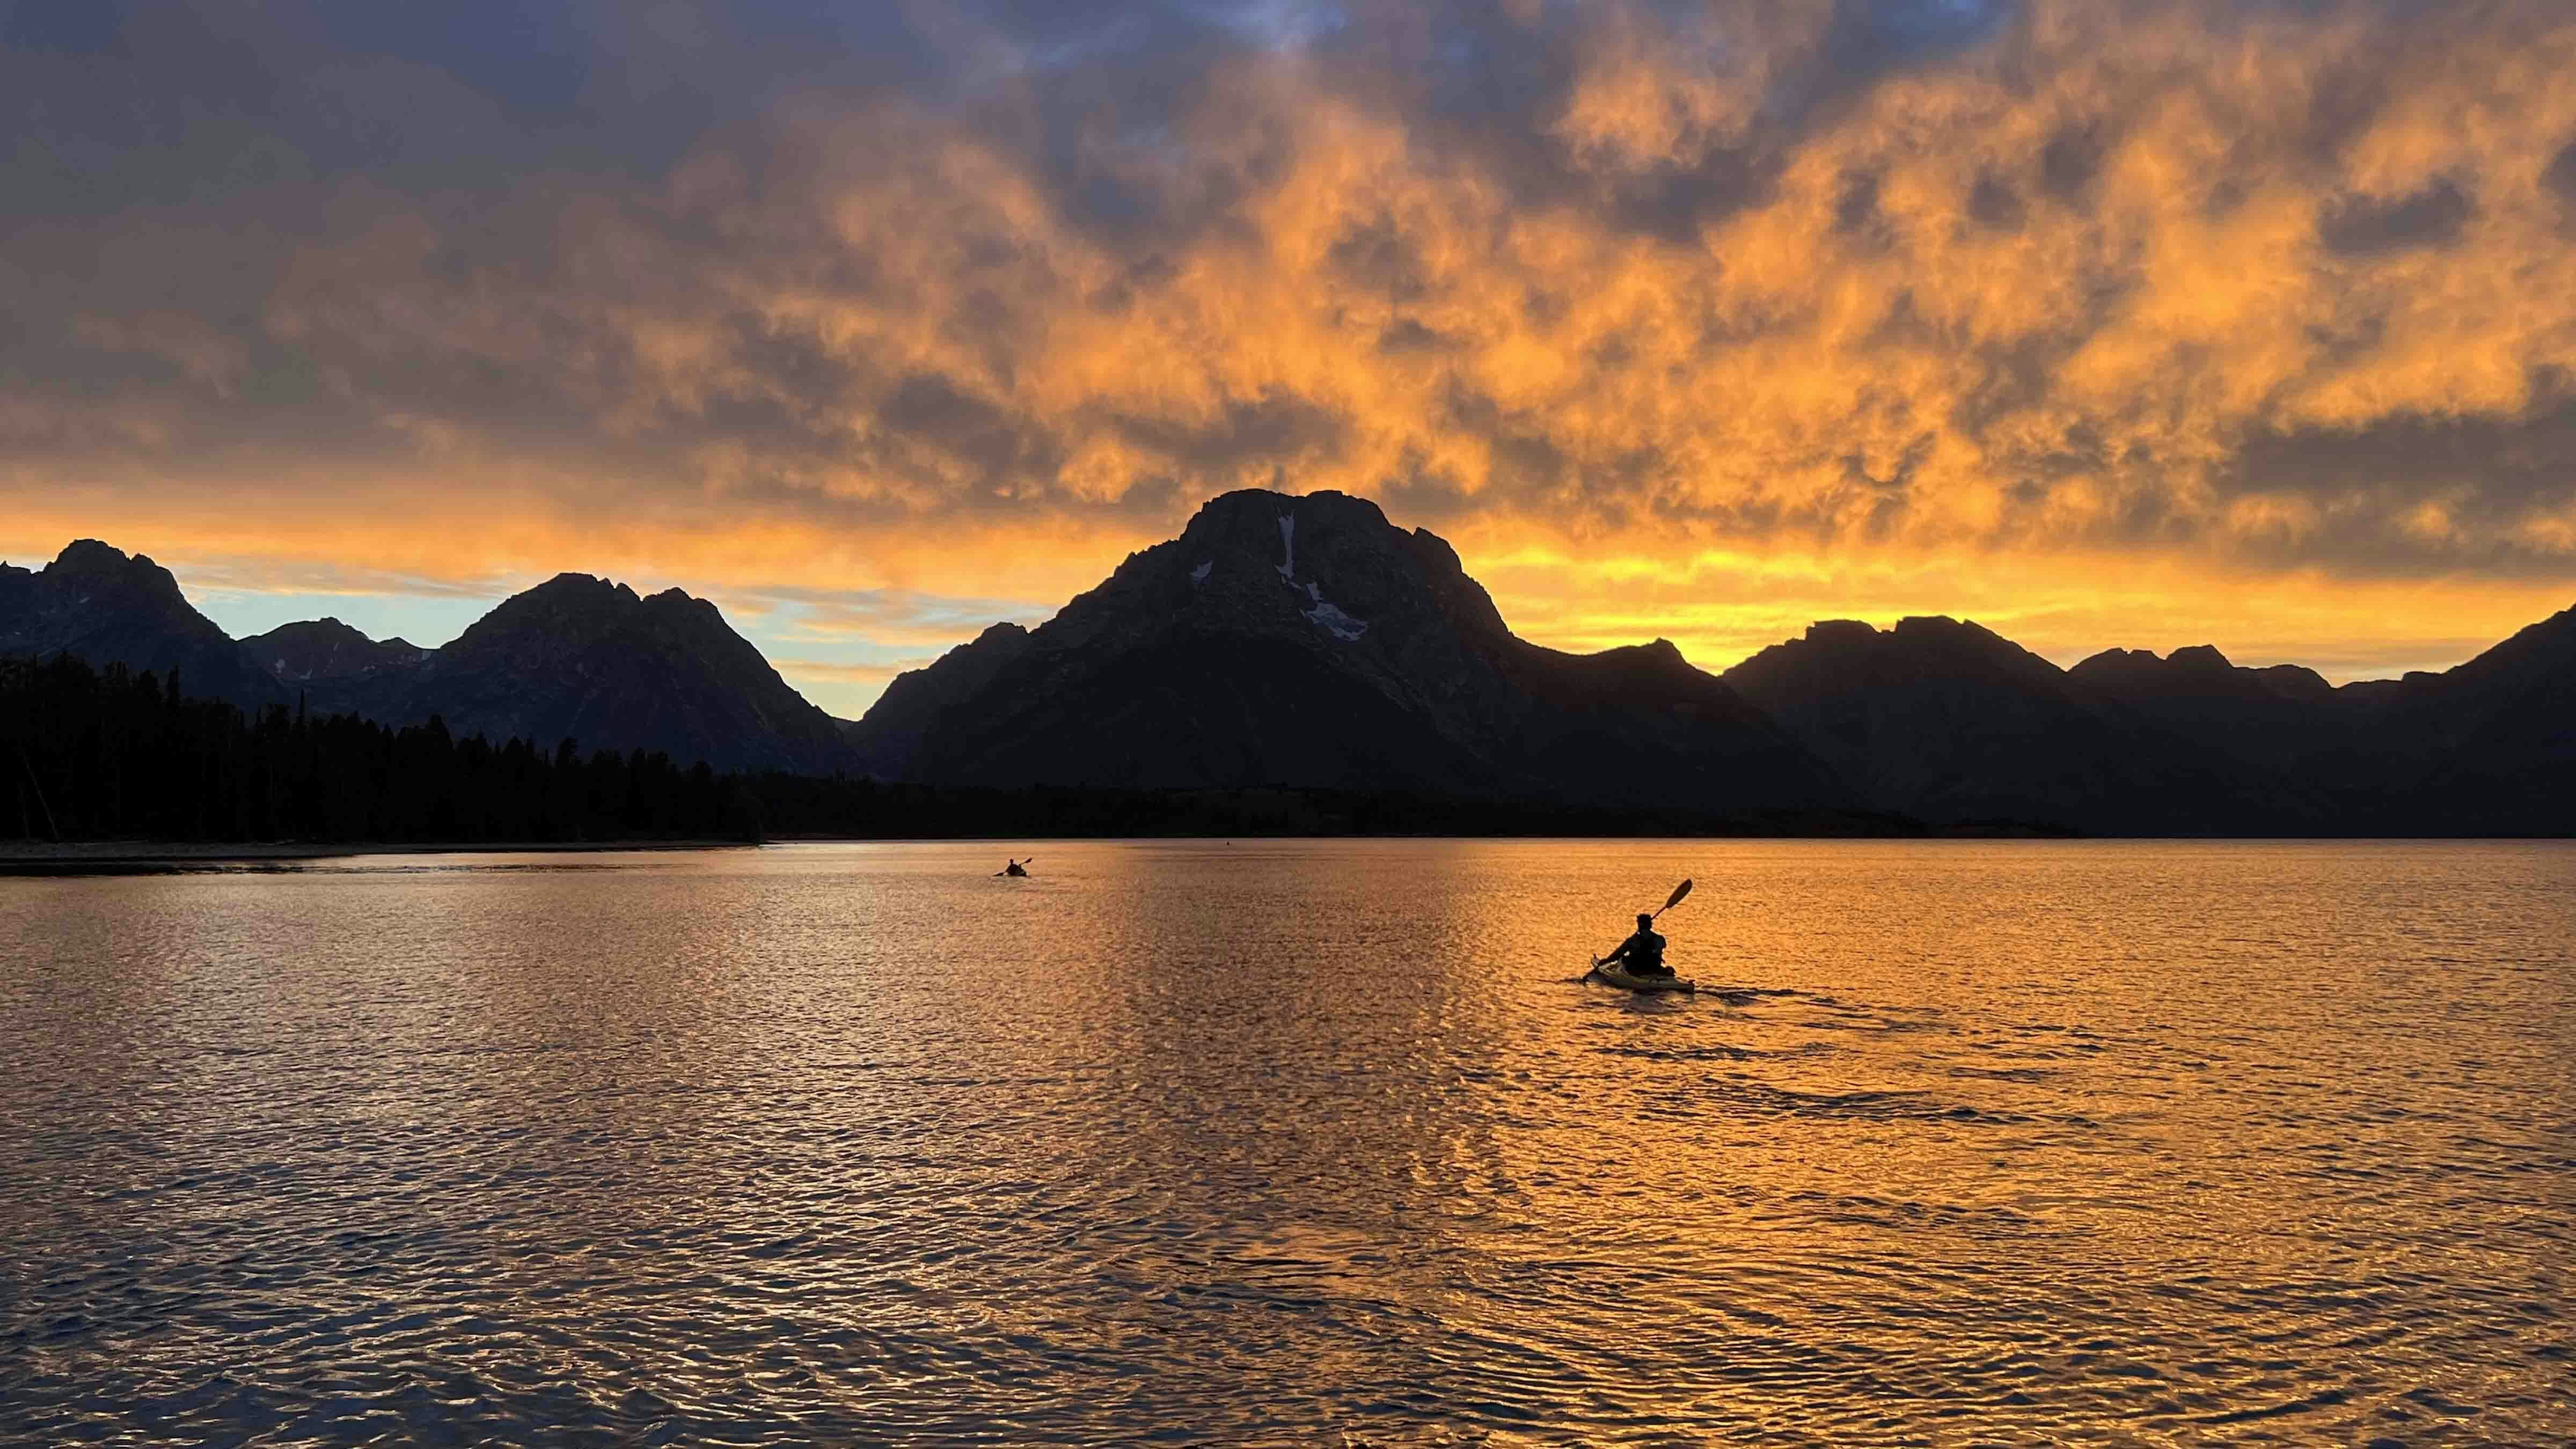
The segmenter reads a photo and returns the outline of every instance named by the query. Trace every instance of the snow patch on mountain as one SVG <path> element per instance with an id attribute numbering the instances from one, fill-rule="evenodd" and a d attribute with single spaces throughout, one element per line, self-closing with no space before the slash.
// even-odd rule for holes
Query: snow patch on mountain
<path id="1" fill-rule="evenodd" d="M 1330 602 L 1316 599 L 1317 607 L 1303 612 L 1306 618 L 1344 641 L 1354 641 L 1362 637 L 1368 627 L 1367 622 L 1352 617 Z"/>
<path id="2" fill-rule="evenodd" d="M 1203 584 L 1209 576 L 1213 566 L 1213 559 L 1203 562 L 1191 571 L 1190 578 L 1194 584 Z"/>
<path id="3" fill-rule="evenodd" d="M 1359 639 L 1368 627 L 1367 621 L 1357 619 L 1321 597 L 1319 586 L 1311 581 L 1304 586 L 1310 603 L 1316 608 L 1302 611 L 1305 617 L 1345 641 Z"/>
<path id="4" fill-rule="evenodd" d="M 1292 515 L 1281 515 L 1279 521 L 1283 550 L 1283 562 L 1275 567 L 1282 579 L 1293 589 L 1302 588 L 1314 608 L 1301 611 L 1307 619 L 1344 641 L 1358 640 L 1365 632 L 1369 623 L 1352 616 L 1321 597 L 1319 585 L 1312 581 L 1301 584 L 1294 576 L 1294 519 Z M 1200 572 L 1204 573 L 1207 566 L 1202 564 Z"/>

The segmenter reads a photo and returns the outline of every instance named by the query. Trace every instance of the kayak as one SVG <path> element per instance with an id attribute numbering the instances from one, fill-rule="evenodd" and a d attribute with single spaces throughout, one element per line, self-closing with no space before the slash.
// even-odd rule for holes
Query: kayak
<path id="1" fill-rule="evenodd" d="M 1670 992 L 1693 993 L 1696 989 L 1695 980 L 1687 978 L 1632 975 L 1616 964 L 1595 966 L 1593 974 L 1595 979 L 1620 989 L 1645 994 Z"/>

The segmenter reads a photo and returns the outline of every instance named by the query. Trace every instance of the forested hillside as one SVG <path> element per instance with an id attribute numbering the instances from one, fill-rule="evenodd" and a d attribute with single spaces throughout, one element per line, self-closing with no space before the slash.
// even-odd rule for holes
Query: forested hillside
<path id="1" fill-rule="evenodd" d="M 572 739 L 545 748 L 520 739 L 454 738 L 440 720 L 396 729 L 348 715 L 320 716 L 276 704 L 249 715 L 227 701 L 189 697 L 181 679 L 59 656 L 50 660 L 0 659 L 0 835 L 32 840 L 523 842 L 635 839 L 756 839 L 760 814 L 747 788 L 698 762 L 684 767 L 662 753 L 582 752 Z"/>

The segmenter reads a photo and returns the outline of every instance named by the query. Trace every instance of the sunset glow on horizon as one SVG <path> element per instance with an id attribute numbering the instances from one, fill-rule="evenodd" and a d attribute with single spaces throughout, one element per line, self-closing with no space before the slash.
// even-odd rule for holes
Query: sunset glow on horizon
<path id="1" fill-rule="evenodd" d="M 817 704 L 854 716 L 889 678 L 1005 617 L 1032 624 L 1229 488 L 1340 489 L 1448 538 L 1525 637 L 1575 650 L 1667 637 L 1714 671 L 1821 618 L 1970 617 L 2049 657 L 2214 643 L 2242 663 L 2305 662 L 2338 681 L 2449 665 L 2576 600 L 2576 16 L 2557 4 L 1817 3 L 994 5 L 442 7 L 434 18 L 307 5 L 117 7 L 46 0 L 10 12 L 0 75 L 19 146 L 1 162 L 12 238 L 0 250 L 0 559 L 37 565 L 78 536 L 152 554 L 235 633 L 330 611 L 437 645 L 498 597 L 567 569 L 711 596 Z"/>

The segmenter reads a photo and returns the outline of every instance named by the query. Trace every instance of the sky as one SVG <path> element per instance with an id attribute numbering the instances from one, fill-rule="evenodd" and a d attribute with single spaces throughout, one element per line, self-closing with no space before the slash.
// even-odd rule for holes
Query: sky
<path id="1" fill-rule="evenodd" d="M 1972 617 L 2052 658 L 2213 642 L 2243 663 L 2306 662 L 2339 680 L 2449 664 L 2576 600 L 2576 6 L 2407 0 L 1355 1 L 461 0 L 389 7 L 324 0 L 0 0 L 0 559 L 37 564 L 78 536 L 152 554 L 236 634 L 319 614 L 437 645 L 507 593 L 568 569 L 709 596 L 818 704 L 854 716 L 891 677 L 1005 617 L 1033 624 L 1223 490 L 1341 488 L 1450 539 L 1525 637 L 1581 650 L 1666 636 L 1713 670 L 1823 618 Z"/>

